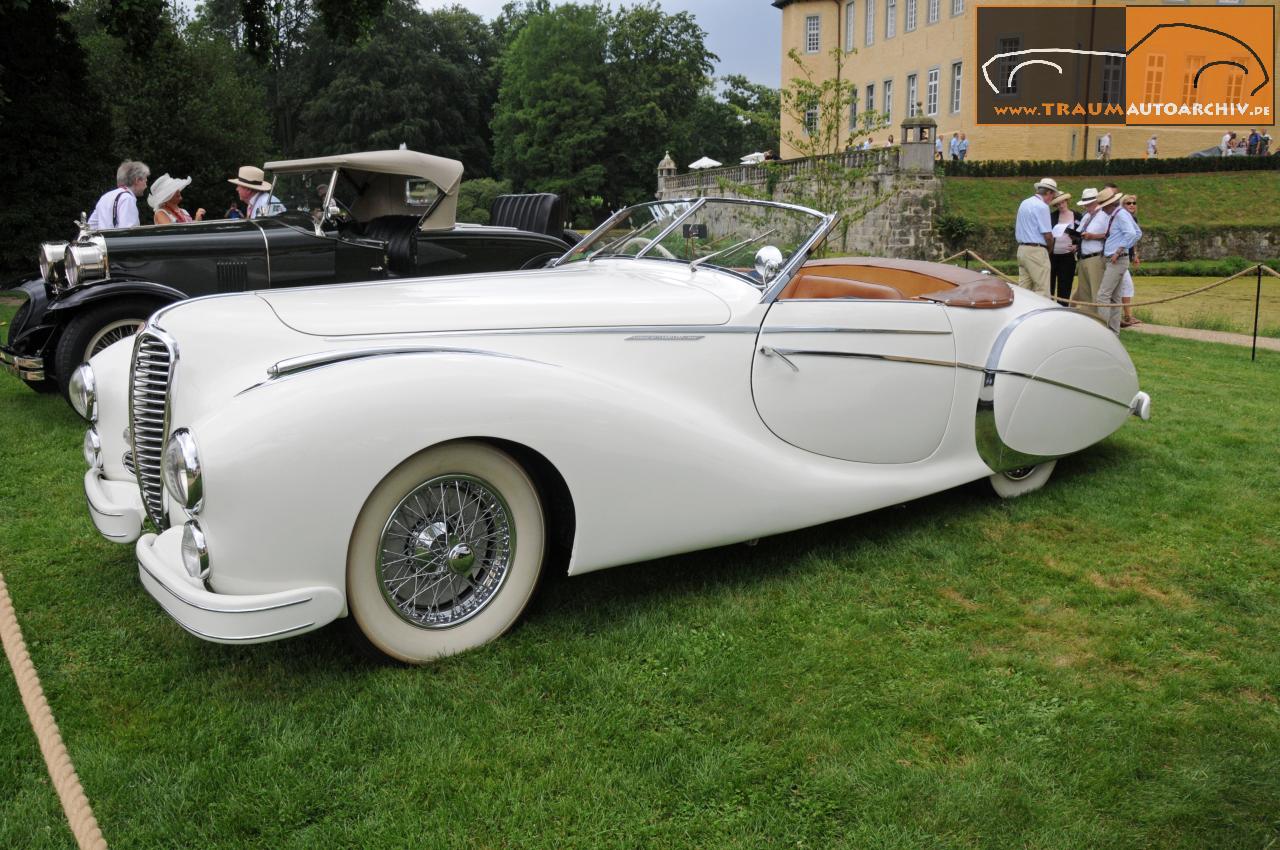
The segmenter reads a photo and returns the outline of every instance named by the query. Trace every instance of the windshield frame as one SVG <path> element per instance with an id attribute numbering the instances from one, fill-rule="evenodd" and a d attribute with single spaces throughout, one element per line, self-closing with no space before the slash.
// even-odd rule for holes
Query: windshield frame
<path id="1" fill-rule="evenodd" d="M 686 203 L 689 207 L 650 241 L 642 250 L 624 259 L 661 260 L 647 255 L 650 250 L 684 221 L 710 202 L 769 207 L 807 214 L 815 218 L 814 229 L 808 239 L 794 251 L 791 257 L 772 281 L 765 286 L 725 267 L 713 265 L 709 267 L 743 280 L 762 293 L 761 303 L 772 302 L 807 259 L 816 246 L 828 235 L 840 216 L 836 214 L 825 214 L 811 208 L 788 203 L 740 198 L 716 198 L 703 196 L 695 198 L 677 198 L 653 201 L 629 206 L 617 211 L 580 241 L 550 264 L 550 268 L 558 267 L 578 255 L 584 253 L 584 249 L 639 207 Z M 690 267 L 695 271 L 702 267 L 695 262 Z"/>

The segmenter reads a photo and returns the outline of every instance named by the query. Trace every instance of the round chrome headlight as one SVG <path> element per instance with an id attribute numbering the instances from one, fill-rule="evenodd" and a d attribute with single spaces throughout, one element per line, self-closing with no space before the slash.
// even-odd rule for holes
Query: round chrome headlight
<path id="1" fill-rule="evenodd" d="M 86 431 L 83 443 L 83 451 L 85 462 L 90 468 L 97 469 L 101 467 L 101 440 L 95 426 Z"/>
<path id="2" fill-rule="evenodd" d="M 41 244 L 39 258 L 39 267 L 41 276 L 45 282 L 56 287 L 60 281 L 59 272 L 59 265 L 63 260 L 67 244 L 66 242 L 47 242 Z"/>
<path id="3" fill-rule="evenodd" d="M 202 581 L 208 578 L 210 572 L 209 553 L 205 537 L 200 527 L 196 521 L 192 520 L 184 524 L 181 545 L 181 555 L 184 567 L 192 578 Z"/>
<path id="4" fill-rule="evenodd" d="M 74 371 L 70 379 L 68 391 L 71 403 L 76 412 L 90 422 L 96 422 L 98 415 L 96 399 L 96 382 L 92 368 L 88 363 L 82 363 Z"/>
<path id="5" fill-rule="evenodd" d="M 65 251 L 65 270 L 68 287 L 75 287 L 92 280 L 106 276 L 108 267 L 108 257 L 105 237 L 93 236 L 83 241 L 68 246 Z"/>
<path id="6" fill-rule="evenodd" d="M 201 469 L 196 443 L 189 429 L 182 428 L 174 432 L 166 443 L 162 460 L 162 474 L 164 483 L 170 497 L 192 514 L 198 512 L 201 506 L 203 493 Z"/>

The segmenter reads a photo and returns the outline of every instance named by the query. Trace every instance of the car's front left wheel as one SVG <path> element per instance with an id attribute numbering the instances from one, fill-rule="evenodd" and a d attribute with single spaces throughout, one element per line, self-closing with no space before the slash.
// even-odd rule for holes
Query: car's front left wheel
<path id="1" fill-rule="evenodd" d="M 355 523 L 347 559 L 347 603 L 364 636 L 378 649 L 407 663 L 422 663 L 480 646 L 500 636 L 516 622 L 532 595 L 542 568 L 546 538 L 544 514 L 536 487 L 521 466 L 509 455 L 487 444 L 463 441 L 438 445 L 409 458 L 384 478 L 366 501 Z"/>

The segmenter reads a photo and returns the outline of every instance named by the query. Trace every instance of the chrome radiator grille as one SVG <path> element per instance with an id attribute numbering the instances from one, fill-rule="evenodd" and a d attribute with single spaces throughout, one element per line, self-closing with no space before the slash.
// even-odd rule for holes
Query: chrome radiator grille
<path id="1" fill-rule="evenodd" d="M 168 392 L 175 352 L 171 342 L 153 330 L 145 329 L 136 336 L 130 385 L 130 424 L 132 436 L 132 454 L 142 498 L 149 516 L 158 529 L 164 530 L 167 526 L 164 508 L 164 495 L 161 468 L 162 453 L 168 428 Z"/>

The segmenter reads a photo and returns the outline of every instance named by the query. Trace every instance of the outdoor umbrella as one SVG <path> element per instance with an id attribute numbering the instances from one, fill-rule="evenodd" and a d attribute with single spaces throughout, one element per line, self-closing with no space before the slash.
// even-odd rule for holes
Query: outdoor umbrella
<path id="1" fill-rule="evenodd" d="M 705 156 L 688 165 L 690 169 L 701 169 L 712 168 L 720 166 L 722 163 Z"/>

